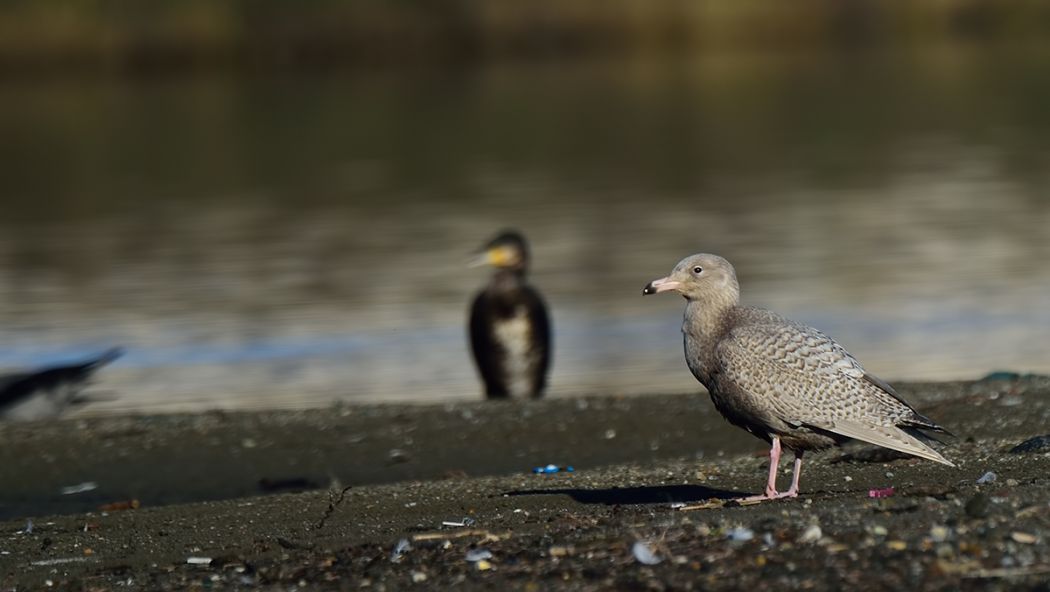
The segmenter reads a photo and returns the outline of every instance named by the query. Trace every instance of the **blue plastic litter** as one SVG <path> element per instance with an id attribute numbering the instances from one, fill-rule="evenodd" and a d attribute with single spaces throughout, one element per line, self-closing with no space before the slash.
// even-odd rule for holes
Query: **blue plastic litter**
<path id="1" fill-rule="evenodd" d="M 549 465 L 532 468 L 532 472 L 536 474 L 551 474 L 561 472 L 574 472 L 574 466 L 560 466 L 553 464 L 547 464 Z"/>

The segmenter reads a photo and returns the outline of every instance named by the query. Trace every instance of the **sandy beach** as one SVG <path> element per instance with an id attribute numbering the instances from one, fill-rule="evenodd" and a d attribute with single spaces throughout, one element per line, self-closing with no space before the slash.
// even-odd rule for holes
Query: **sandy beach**
<path id="1" fill-rule="evenodd" d="M 761 489 L 767 465 L 764 443 L 723 422 L 705 397 L 694 394 L 554 399 L 520 404 L 368 405 L 296 411 L 109 417 L 0 427 L 0 589 L 151 590 L 334 589 L 598 590 L 783 589 L 1045 589 L 1050 577 L 1050 438 L 1034 439 L 1050 432 L 1050 378 L 1029 377 L 1010 380 L 899 385 L 903 395 L 956 434 L 941 447 L 956 469 L 854 445 L 807 457 L 799 499 L 744 506 L 722 500 Z M 575 469 L 535 475 L 532 468 L 550 463 Z"/>

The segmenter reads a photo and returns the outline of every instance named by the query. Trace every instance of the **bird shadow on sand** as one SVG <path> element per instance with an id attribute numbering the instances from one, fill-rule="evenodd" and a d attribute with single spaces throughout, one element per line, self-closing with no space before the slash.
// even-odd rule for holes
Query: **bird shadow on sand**
<path id="1" fill-rule="evenodd" d="M 503 496 L 566 495 L 581 504 L 601 504 L 608 505 L 686 503 L 712 499 L 727 499 L 738 498 L 746 494 L 735 491 L 715 489 L 697 485 L 670 485 L 666 486 L 620 487 L 597 489 L 572 488 L 519 490 L 504 492 Z"/>

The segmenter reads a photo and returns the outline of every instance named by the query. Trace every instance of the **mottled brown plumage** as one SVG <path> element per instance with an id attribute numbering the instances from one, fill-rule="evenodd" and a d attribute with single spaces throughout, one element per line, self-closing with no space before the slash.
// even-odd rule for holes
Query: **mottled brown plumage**
<path id="1" fill-rule="evenodd" d="M 857 360 L 832 339 L 815 329 L 765 310 L 739 305 L 739 287 L 732 264 L 717 255 L 697 254 L 682 260 L 668 277 L 649 283 L 643 293 L 648 294 L 675 290 L 688 300 L 682 327 L 687 365 L 697 379 L 708 389 L 715 407 L 732 423 L 771 443 L 771 472 L 764 499 L 797 495 L 802 452 L 820 449 L 854 438 L 952 466 L 948 460 L 914 435 L 918 429 L 945 431 L 941 427 L 917 412 L 885 382 L 866 372 Z M 775 488 L 775 472 L 782 445 L 796 454 L 795 472 L 791 489 L 779 495 Z"/>

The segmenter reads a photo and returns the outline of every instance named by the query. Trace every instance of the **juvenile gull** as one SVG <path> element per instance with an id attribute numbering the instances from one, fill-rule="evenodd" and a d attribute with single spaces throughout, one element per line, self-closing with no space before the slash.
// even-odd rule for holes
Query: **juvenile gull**
<path id="1" fill-rule="evenodd" d="M 692 373 L 707 389 L 717 410 L 729 421 L 771 444 L 769 477 L 764 494 L 746 499 L 759 500 L 798 496 L 802 453 L 857 439 L 951 466 L 955 466 L 918 438 L 919 430 L 947 431 L 914 410 L 889 384 L 866 372 L 858 361 L 836 342 L 814 328 L 784 318 L 772 312 L 739 304 L 739 287 L 732 264 L 717 255 L 697 254 L 680 261 L 668 277 L 649 282 L 642 294 L 675 291 L 687 300 L 682 329 L 686 361 Z M 782 447 L 794 452 L 795 461 L 791 487 L 785 492 L 776 491 L 776 474 Z"/>
<path id="2" fill-rule="evenodd" d="M 93 358 L 76 364 L 57 366 L 21 373 L 0 376 L 0 420 L 13 421 L 30 421 L 57 417 L 69 407 L 91 401 L 83 393 L 92 376 L 98 369 L 119 357 L 124 351 L 119 348 L 113 348 Z"/>
<path id="3" fill-rule="evenodd" d="M 550 340 L 550 323 L 546 307 L 538 291 L 528 284 L 526 277 L 529 261 L 527 242 L 519 232 L 507 230 L 501 233 L 487 244 L 474 262 L 477 265 L 490 265 L 496 269 L 487 286 L 477 294 L 470 309 L 469 332 L 473 357 L 484 385 L 487 398 L 494 399 L 528 397 L 537 398 L 542 396 L 546 383 L 551 351 Z"/>

